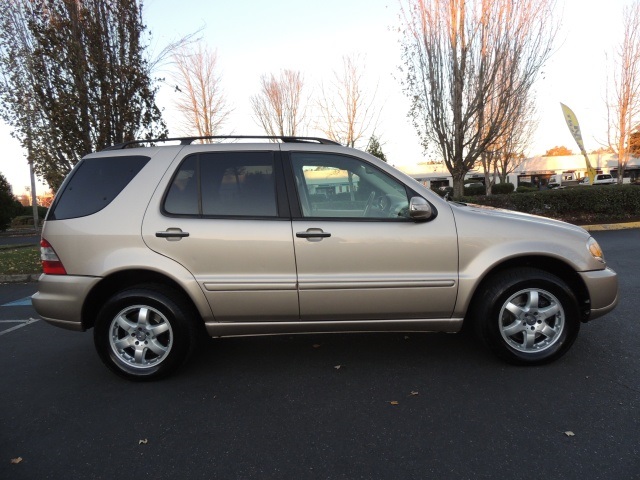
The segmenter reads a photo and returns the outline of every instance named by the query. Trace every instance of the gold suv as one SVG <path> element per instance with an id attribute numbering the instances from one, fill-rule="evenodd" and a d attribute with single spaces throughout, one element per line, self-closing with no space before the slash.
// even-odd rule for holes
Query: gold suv
<path id="1" fill-rule="evenodd" d="M 559 358 L 571 347 L 582 323 L 611 311 L 617 303 L 617 276 L 607 265 L 596 241 L 582 228 L 550 219 L 450 202 L 371 155 L 318 138 L 253 137 L 258 143 L 226 142 L 218 136 L 193 145 L 194 138 L 179 139 L 180 145 L 141 146 L 142 142 L 132 142 L 86 156 L 72 171 L 60 189 L 46 219 L 41 244 L 43 271 L 33 303 L 39 314 L 51 324 L 81 332 L 93 327 L 95 344 L 100 357 L 111 370 L 127 378 L 143 380 L 164 377 L 185 362 L 202 334 L 214 337 L 273 334 L 374 331 L 418 331 L 455 332 L 468 323 L 498 356 L 513 363 L 538 364 Z"/>

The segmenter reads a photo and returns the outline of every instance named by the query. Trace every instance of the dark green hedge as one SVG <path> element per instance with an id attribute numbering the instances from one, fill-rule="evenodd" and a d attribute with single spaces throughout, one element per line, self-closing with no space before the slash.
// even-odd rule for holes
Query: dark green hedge
<path id="1" fill-rule="evenodd" d="M 471 183 L 464 187 L 464 195 L 466 196 L 470 196 L 483 195 L 486 193 L 486 189 L 484 184 L 480 183 Z"/>
<path id="2" fill-rule="evenodd" d="M 513 193 L 515 188 L 514 184 L 510 183 L 500 183 L 492 186 L 492 194 L 508 194 Z"/>
<path id="3" fill-rule="evenodd" d="M 475 196 L 460 200 L 474 203 L 566 220 L 575 223 L 587 224 L 591 222 L 608 221 L 623 221 L 640 220 L 640 186 L 632 185 L 615 185 L 611 186 L 598 186 L 588 187 L 584 186 L 562 189 L 546 190 L 527 193 L 515 193 L 508 195 Z"/>

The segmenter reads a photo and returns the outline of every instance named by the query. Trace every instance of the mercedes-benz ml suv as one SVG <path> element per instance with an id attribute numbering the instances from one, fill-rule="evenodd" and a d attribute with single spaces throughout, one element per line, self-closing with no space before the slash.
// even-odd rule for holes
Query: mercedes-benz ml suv
<path id="1" fill-rule="evenodd" d="M 43 272 L 33 303 L 40 316 L 53 325 L 80 331 L 93 328 L 95 345 L 102 360 L 112 371 L 131 379 L 151 379 L 168 375 L 187 360 L 201 335 L 216 337 L 273 334 L 374 331 L 413 331 L 458 332 L 463 325 L 471 327 L 497 355 L 510 362 L 533 365 L 559 358 L 571 347 L 582 323 L 609 313 L 617 303 L 617 276 L 607 265 L 598 243 L 582 228 L 545 218 L 451 202 L 371 155 L 321 139 L 281 137 L 255 138 L 258 143 L 224 142 L 218 137 L 196 145 L 193 138 L 180 139 L 180 145 L 145 146 L 136 141 L 89 155 L 79 162 L 62 185 L 48 214 L 41 239 Z"/>

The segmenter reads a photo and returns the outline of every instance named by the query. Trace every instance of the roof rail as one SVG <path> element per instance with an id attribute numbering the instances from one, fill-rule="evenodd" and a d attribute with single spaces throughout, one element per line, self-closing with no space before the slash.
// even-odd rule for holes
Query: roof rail
<path id="1" fill-rule="evenodd" d="M 282 136 L 241 135 L 225 135 L 223 136 L 198 136 L 186 137 L 164 138 L 141 140 L 133 140 L 105 147 L 102 151 L 119 150 L 135 145 L 150 143 L 161 143 L 173 141 L 179 141 L 181 145 L 188 145 L 197 140 L 214 140 L 243 139 L 278 140 L 284 143 L 316 143 L 326 145 L 341 145 L 334 141 L 322 138 L 314 137 Z"/>

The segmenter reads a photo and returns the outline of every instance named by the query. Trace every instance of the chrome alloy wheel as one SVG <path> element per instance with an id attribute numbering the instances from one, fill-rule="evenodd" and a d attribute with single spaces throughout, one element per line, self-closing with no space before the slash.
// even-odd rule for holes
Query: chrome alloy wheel
<path id="1" fill-rule="evenodd" d="M 158 310 L 146 305 L 132 305 L 122 310 L 113 318 L 109 330 L 109 344 L 117 359 L 126 365 L 138 369 L 145 369 L 154 367 L 161 363 L 168 355 L 173 345 L 173 331 L 167 318 Z"/>
<path id="2" fill-rule="evenodd" d="M 500 310 L 499 323 L 500 332 L 503 338 L 511 348 L 524 353 L 531 353 L 544 351 L 556 343 L 560 337 L 565 327 L 565 313 L 561 303 L 554 295 L 542 289 L 531 288 L 519 291 L 508 298 Z"/>

